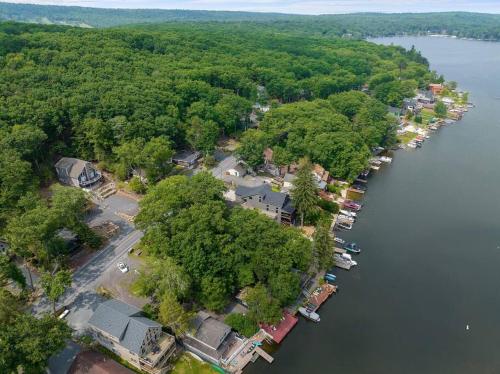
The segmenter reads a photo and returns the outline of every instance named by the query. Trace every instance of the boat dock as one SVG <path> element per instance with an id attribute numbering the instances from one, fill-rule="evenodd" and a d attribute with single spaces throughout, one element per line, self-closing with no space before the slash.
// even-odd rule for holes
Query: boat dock
<path id="1" fill-rule="evenodd" d="M 316 289 L 311 295 L 307 301 L 310 306 L 311 311 L 316 312 L 320 307 L 331 295 L 337 291 L 337 286 L 326 283 Z"/>
<path id="2" fill-rule="evenodd" d="M 272 363 L 274 360 L 274 358 L 266 352 L 260 347 L 256 347 L 255 352 L 257 354 L 267 361 L 268 363 Z"/>
<path id="3" fill-rule="evenodd" d="M 335 253 L 343 254 L 347 252 L 346 250 L 341 248 L 335 247 L 334 250 Z"/>
<path id="4" fill-rule="evenodd" d="M 361 190 L 351 187 L 348 190 L 348 192 L 360 194 L 364 194 L 366 192 L 362 190 Z"/>
<path id="5" fill-rule="evenodd" d="M 251 362 L 255 362 L 260 356 L 268 362 L 271 363 L 274 361 L 274 358 L 260 347 L 260 345 L 266 338 L 266 333 L 261 330 L 248 340 L 240 350 L 240 352 L 233 358 L 229 364 L 224 367 L 225 371 L 230 373 L 241 374 L 243 373 L 243 369 Z"/>

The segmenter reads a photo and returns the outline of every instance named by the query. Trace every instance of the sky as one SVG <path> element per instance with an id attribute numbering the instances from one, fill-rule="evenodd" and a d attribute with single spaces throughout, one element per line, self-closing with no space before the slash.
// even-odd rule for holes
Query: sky
<path id="1" fill-rule="evenodd" d="M 0 0 L 2 2 L 59 5 L 72 5 L 107 8 L 142 8 L 175 9 L 219 10 L 242 11 L 271 12 L 307 14 L 345 13 L 356 12 L 427 12 L 450 11 L 467 11 L 489 13 L 500 13 L 500 0 Z"/>

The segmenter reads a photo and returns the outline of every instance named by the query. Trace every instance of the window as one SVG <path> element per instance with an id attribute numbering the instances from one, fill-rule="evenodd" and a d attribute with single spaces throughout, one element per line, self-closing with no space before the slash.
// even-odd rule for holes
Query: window
<path id="1" fill-rule="evenodd" d="M 266 205 L 266 210 L 269 211 L 269 205 Z"/>

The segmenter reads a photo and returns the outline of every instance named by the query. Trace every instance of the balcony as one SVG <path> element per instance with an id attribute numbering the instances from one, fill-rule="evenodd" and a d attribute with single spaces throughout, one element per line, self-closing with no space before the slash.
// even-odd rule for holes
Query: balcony
<path id="1" fill-rule="evenodd" d="M 169 355 L 170 357 L 175 350 L 176 343 L 173 336 L 168 334 L 162 333 L 160 337 L 153 346 L 150 352 L 140 358 L 141 364 L 144 364 L 143 370 L 153 373 L 156 373 L 161 367 L 155 368 L 164 359 L 168 359 Z"/>

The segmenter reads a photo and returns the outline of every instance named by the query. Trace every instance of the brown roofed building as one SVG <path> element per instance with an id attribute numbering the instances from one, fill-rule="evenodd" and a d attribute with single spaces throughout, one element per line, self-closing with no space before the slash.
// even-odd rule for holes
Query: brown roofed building
<path id="1" fill-rule="evenodd" d="M 95 351 L 85 351 L 78 354 L 72 364 L 67 374 L 133 374 L 134 372 L 123 366 L 109 357 L 107 357 L 100 353 Z"/>

